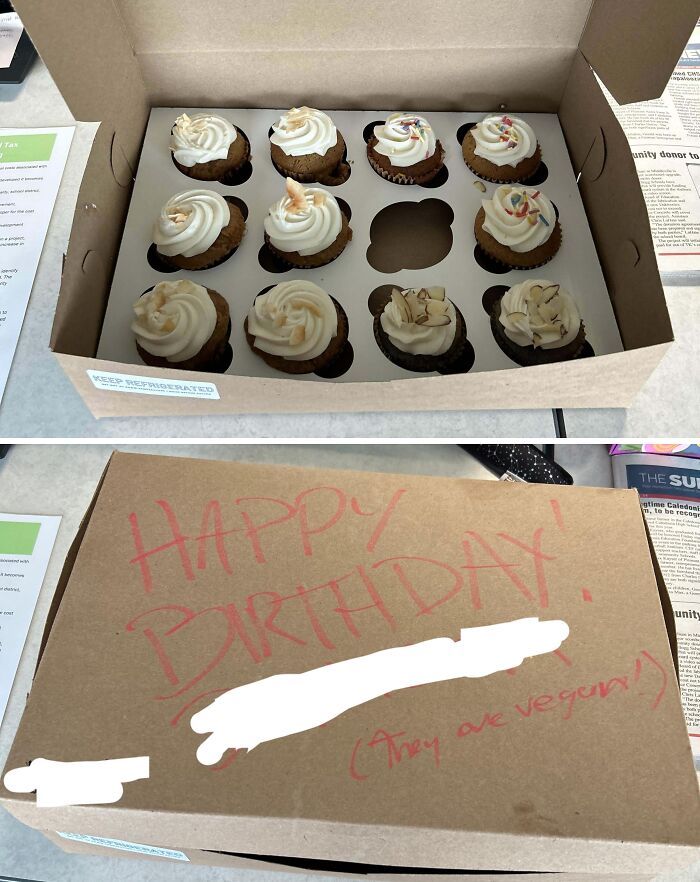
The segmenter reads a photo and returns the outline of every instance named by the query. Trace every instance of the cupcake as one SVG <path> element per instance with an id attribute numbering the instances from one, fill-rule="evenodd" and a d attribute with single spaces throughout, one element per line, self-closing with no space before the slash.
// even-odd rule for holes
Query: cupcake
<path id="1" fill-rule="evenodd" d="M 220 294 L 186 279 L 174 281 L 163 281 L 141 296 L 132 306 L 136 317 L 131 326 L 136 339 L 137 351 L 144 362 L 151 366 L 215 372 L 221 369 L 223 361 L 228 366 L 227 350 L 231 327 L 228 303 Z"/>
<path id="2" fill-rule="evenodd" d="M 460 358 L 463 352 L 466 338 L 466 327 L 463 316 L 451 301 L 445 297 L 445 289 L 441 287 L 400 290 L 394 287 L 389 301 L 381 312 L 374 317 L 374 334 L 379 347 L 385 356 L 395 364 L 410 371 L 423 372 L 444 370 Z"/>
<path id="3" fill-rule="evenodd" d="M 345 143 L 330 117 L 321 111 L 304 106 L 285 112 L 273 127 L 270 137 L 272 162 L 281 174 L 303 183 L 316 182 L 328 185 L 338 184 L 346 180 L 350 172 L 349 166 L 344 161 Z"/>
<path id="4" fill-rule="evenodd" d="M 154 227 L 153 238 L 158 254 L 162 256 L 165 262 L 180 269 L 199 270 L 214 266 L 226 259 L 239 245 L 243 237 L 245 226 L 244 218 L 237 206 L 229 203 L 217 192 L 202 189 L 182 192 L 171 197 L 162 208 Z"/>
<path id="5" fill-rule="evenodd" d="M 530 269 L 543 265 L 553 258 L 561 244 L 561 230 L 553 203 L 539 190 L 521 186 L 502 185 L 497 188 L 492 199 L 484 199 L 475 221 L 475 235 L 478 243 L 485 253 L 498 262 L 514 269 Z"/>
<path id="6" fill-rule="evenodd" d="M 176 119 L 172 129 L 170 141 L 170 147 L 176 167 L 184 174 L 195 179 L 208 181 L 220 180 L 230 173 L 238 171 L 249 158 L 250 148 L 246 137 L 232 124 L 222 117 L 213 114 L 199 113 L 189 116 L 184 113 Z"/>
<path id="7" fill-rule="evenodd" d="M 545 280 L 527 280 L 512 287 L 493 303 L 490 316 L 492 332 L 501 349 L 518 364 L 525 366 L 545 364 L 572 359 L 580 354 L 585 341 L 585 330 L 577 305 L 570 293 L 556 283 Z"/>
<path id="8" fill-rule="evenodd" d="M 279 202 L 272 205 L 264 222 L 265 240 L 268 247 L 280 260 L 298 268 L 313 268 L 328 264 L 339 256 L 352 236 L 352 230 L 336 199 L 328 192 L 319 188 L 307 187 L 287 177 L 286 194 Z"/>
<path id="9" fill-rule="evenodd" d="M 318 286 L 307 280 L 289 280 L 281 283 L 256 297 L 245 321 L 246 338 L 253 352 L 273 368 L 289 374 L 311 373 L 328 366 L 339 356 L 348 340 L 348 319 L 340 304 Z"/>
<path id="10" fill-rule="evenodd" d="M 471 128 L 467 133 L 462 143 L 462 149 L 465 162 L 472 172 L 482 178 L 498 183 L 522 182 L 533 176 L 541 164 L 541 150 L 533 130 L 526 122 L 516 117 L 504 116 L 489 116 Z"/>
<path id="11" fill-rule="evenodd" d="M 444 151 L 432 128 L 424 117 L 404 112 L 398 112 L 390 115 L 383 125 L 375 126 L 372 137 L 367 144 L 368 159 L 373 169 L 381 176 L 393 182 L 401 184 L 423 184 L 432 180 L 443 167 Z"/>

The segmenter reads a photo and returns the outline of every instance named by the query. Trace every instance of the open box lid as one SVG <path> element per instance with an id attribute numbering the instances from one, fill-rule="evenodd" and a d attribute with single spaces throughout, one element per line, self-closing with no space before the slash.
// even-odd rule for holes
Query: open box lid
<path id="1" fill-rule="evenodd" d="M 234 106 L 284 106 L 283 92 L 289 87 L 292 104 L 303 94 L 307 102 L 327 106 L 382 106 L 381 83 L 391 72 L 372 68 L 384 63 L 401 69 L 401 80 L 418 89 L 436 68 L 443 77 L 446 62 L 478 83 L 463 83 L 455 93 L 436 92 L 450 106 L 478 109 L 466 96 L 479 92 L 494 102 L 499 98 L 491 84 L 506 69 L 511 88 L 516 88 L 514 72 L 534 86 L 537 68 L 550 74 L 555 92 L 559 86 L 559 60 L 570 66 L 577 45 L 620 103 L 657 97 L 663 89 L 699 16 L 697 0 L 630 0 L 532 0 L 526 4 L 504 0 L 436 0 L 426 15 L 425 5 L 408 0 L 378 4 L 365 0 L 292 0 L 282 5 L 272 0 L 199 0 L 196 16 L 185 15 L 168 0 L 93 0 L 61 6 L 49 0 L 17 0 L 16 7 L 75 117 L 82 120 L 140 120 L 143 106 L 161 103 L 205 105 L 208 93 L 214 106 L 234 102 Z M 317 95 L 308 94 L 313 78 L 307 82 L 307 72 L 315 71 Z M 546 81 L 529 90 L 542 97 L 548 90 Z M 332 89 L 345 104 L 327 104 Z M 428 109 L 450 109 L 426 104 L 420 94 L 415 97 Z M 330 64 L 337 75 L 326 76 Z"/>
<path id="2" fill-rule="evenodd" d="M 6 769 L 19 768 L 37 757 L 71 761 L 150 756 L 150 778 L 125 783 L 122 798 L 109 805 L 36 808 L 34 795 L 0 791 L 6 807 L 30 826 L 174 847 L 414 867 L 544 871 L 595 868 L 665 869 L 669 856 L 700 845 L 700 800 L 649 546 L 636 492 L 259 466 L 116 453 L 108 466 L 49 636 Z M 327 723 L 261 743 L 250 752 L 228 750 L 211 766 L 197 761 L 197 750 L 206 737 L 191 730 L 189 719 L 224 691 L 282 673 L 299 673 L 440 637 L 459 639 L 460 629 L 524 619 L 565 620 L 571 632 L 559 650 L 529 658 L 513 670 L 398 689 L 357 704 Z M 283 695 L 274 695 L 271 719 L 284 723 Z"/>

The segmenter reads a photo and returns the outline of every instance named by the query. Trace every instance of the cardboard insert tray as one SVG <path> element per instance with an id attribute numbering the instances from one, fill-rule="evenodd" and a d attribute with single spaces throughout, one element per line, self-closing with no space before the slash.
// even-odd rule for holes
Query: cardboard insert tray
<path id="1" fill-rule="evenodd" d="M 551 872 L 562 880 L 643 880 L 700 858 L 700 797 L 675 674 L 673 618 L 634 491 L 278 467 L 116 453 L 112 457 L 67 560 L 48 621 L 38 668 L 6 769 L 24 771 L 35 758 L 71 762 L 150 757 L 150 770 L 90 804 L 37 806 L 37 794 L 0 788 L 0 800 L 11 813 L 66 848 L 118 856 L 125 845 L 138 857 L 166 848 L 161 857 L 220 865 L 352 873 L 468 877 L 473 872 L 516 880 Z M 557 642 L 499 663 L 441 680 L 428 662 L 407 667 L 404 654 L 461 644 L 469 648 L 473 627 L 494 626 L 476 654 L 484 660 L 509 648 L 501 628 L 524 619 L 558 629 Z M 201 754 L 209 728 L 193 725 L 199 714 L 243 685 L 256 699 L 228 717 L 219 753 Z M 316 690 L 298 691 L 308 676 L 329 676 Z M 324 711 L 299 727 L 300 710 Z M 340 676 L 360 660 L 363 674 Z"/>
<path id="2" fill-rule="evenodd" d="M 48 0 L 16 0 L 16 8 L 76 119 L 101 120 L 78 199 L 50 346 L 90 410 L 97 416 L 262 412 L 359 411 L 566 407 L 623 407 L 630 403 L 671 344 L 673 335 L 657 267 L 646 209 L 627 141 L 596 81 L 596 73 L 621 104 L 660 96 L 698 18 L 698 0 L 530 0 L 434 0 L 428 14 L 424 3 L 329 0 L 199 0 L 196 15 L 185 15 L 169 0 L 99 0 L 65 5 Z M 381 382 L 290 382 L 286 377 L 203 375 L 208 389 L 190 390 L 191 373 L 95 357 L 146 129 L 153 107 L 287 108 L 302 100 L 314 106 L 345 110 L 409 107 L 456 113 L 467 108 L 480 115 L 495 108 L 558 115 L 625 350 L 560 364 L 473 371 L 449 376 L 413 376 Z"/>
<path id="3" fill-rule="evenodd" d="M 408 378 L 417 376 L 386 359 L 375 342 L 369 302 L 373 292 L 386 286 L 413 287 L 442 286 L 466 320 L 469 357 L 462 370 L 489 371 L 516 367 L 495 342 L 483 303 L 485 293 L 494 286 L 508 287 L 526 279 L 546 279 L 562 285 L 577 300 L 586 329 L 586 354 L 602 355 L 623 350 L 619 332 L 559 122 L 555 114 L 517 114 L 532 126 L 542 149 L 544 162 L 533 186 L 544 191 L 559 211 L 564 242 L 552 261 L 537 270 L 503 272 L 494 262 L 475 259 L 474 220 L 484 198 L 490 198 L 498 185 L 484 181 L 485 192 L 472 184 L 479 179 L 464 164 L 460 142 L 469 124 L 483 118 L 483 113 L 420 112 L 428 119 L 445 150 L 445 171 L 432 186 L 402 186 L 382 179 L 367 162 L 365 137 L 392 111 L 327 111 L 346 141 L 351 174 L 343 184 L 325 188 L 350 209 L 353 238 L 340 257 L 328 265 L 314 270 L 277 269 L 263 245 L 263 221 L 270 206 L 284 195 L 284 179 L 271 163 L 268 132 L 283 110 L 213 109 L 242 129 L 250 141 L 252 173 L 239 185 L 197 181 L 178 171 L 169 151 L 170 132 L 177 115 L 206 111 L 202 108 L 155 108 L 150 115 L 100 341 L 98 358 L 141 365 L 130 326 L 134 316 L 132 305 L 142 292 L 163 279 L 189 278 L 224 295 L 231 309 L 233 361 L 226 373 L 273 378 L 289 377 L 270 367 L 250 350 L 244 335 L 243 321 L 257 293 L 283 280 L 307 278 L 338 299 L 348 316 L 353 359 L 345 359 L 336 378 L 341 381 L 371 381 Z M 202 187 L 242 201 L 247 212 L 246 236 L 234 255 L 216 268 L 198 272 L 161 273 L 147 260 L 154 222 L 163 204 L 176 193 Z M 300 378 L 322 380 L 312 373 Z"/>

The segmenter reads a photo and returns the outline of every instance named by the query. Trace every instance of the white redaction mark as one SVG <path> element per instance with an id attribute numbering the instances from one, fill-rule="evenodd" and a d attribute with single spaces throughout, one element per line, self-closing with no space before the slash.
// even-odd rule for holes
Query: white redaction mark
<path id="1" fill-rule="evenodd" d="M 245 748 L 251 750 L 261 743 L 314 728 L 335 718 L 349 709 L 396 690 L 463 677 L 476 678 L 519 666 L 525 658 L 555 651 L 568 636 L 570 627 L 562 620 L 542 621 L 536 618 L 525 618 L 509 622 L 461 630 L 459 642 L 448 637 L 436 638 L 406 647 L 396 647 L 314 669 L 300 674 L 280 674 L 232 689 L 192 716 L 191 727 L 197 734 L 211 733 L 197 750 L 197 759 L 204 765 L 216 764 L 228 748 Z"/>
<path id="2" fill-rule="evenodd" d="M 36 804 L 40 807 L 52 807 L 72 805 L 103 804 L 117 802 L 123 795 L 123 783 L 149 778 L 149 756 L 141 756 L 95 761 L 60 762 L 41 758 L 34 759 L 29 765 L 11 770 L 4 775 L 4 785 L 10 792 L 29 793 L 36 790 Z"/>

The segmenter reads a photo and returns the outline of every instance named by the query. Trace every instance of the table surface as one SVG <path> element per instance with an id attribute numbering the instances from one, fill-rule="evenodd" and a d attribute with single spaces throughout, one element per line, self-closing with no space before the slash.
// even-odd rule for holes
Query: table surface
<path id="1" fill-rule="evenodd" d="M 63 372 L 48 346 L 60 279 L 62 256 L 66 249 L 77 195 L 97 123 L 77 123 L 76 133 L 45 244 L 13 366 L 0 410 L 0 437 L 155 438 L 263 437 L 267 438 L 398 437 L 552 438 L 555 434 L 553 418 L 549 410 L 420 412 L 335 414 L 265 414 L 228 416 L 94 419 Z M 665 291 L 677 341 L 629 409 L 589 409 L 564 411 L 568 437 L 628 438 L 700 435 L 700 293 L 697 288 L 667 287 Z M 0 119 L 3 126 L 42 126 L 74 124 L 74 119 L 43 64 L 38 60 L 23 86 L 0 85 Z"/>
<path id="2" fill-rule="evenodd" d="M 44 624 L 65 555 L 112 450 L 111 445 L 26 445 L 11 448 L 5 460 L 0 462 L 0 482 L 3 510 L 15 513 L 61 514 L 63 518 L 0 732 L 0 768 L 4 765 L 31 683 Z M 182 879 L 188 882 L 283 882 L 313 882 L 303 875 L 217 869 L 179 865 L 175 862 L 149 863 L 145 878 L 143 862 L 111 857 L 91 857 L 65 854 L 36 831 L 24 826 L 0 807 L 0 872 L 12 877 L 50 882 L 71 882 L 75 879 L 103 882 L 147 879 L 151 882 Z M 120 450 L 206 458 L 349 469 L 492 479 L 490 474 L 455 445 L 272 445 L 158 445 L 119 446 Z M 555 458 L 581 485 L 610 486 L 612 481 L 609 457 L 603 445 L 556 445 Z M 668 878 L 668 882 L 696 882 L 700 877 L 700 862 Z"/>

